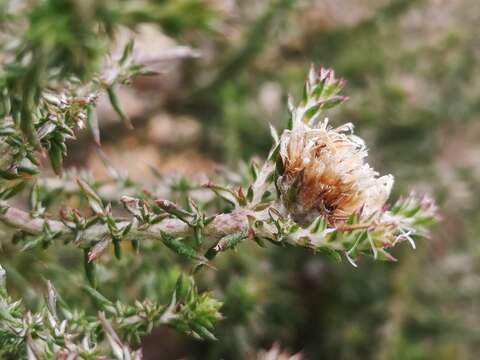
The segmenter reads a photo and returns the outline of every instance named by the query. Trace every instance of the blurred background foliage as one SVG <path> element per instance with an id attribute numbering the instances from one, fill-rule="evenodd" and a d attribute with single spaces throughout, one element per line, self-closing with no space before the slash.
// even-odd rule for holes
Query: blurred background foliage
<path id="1" fill-rule="evenodd" d="M 296 249 L 262 249 L 248 244 L 215 260 L 216 271 L 205 271 L 198 279 L 200 288 L 213 289 L 216 296 L 224 301 L 224 319 L 214 331 L 219 341 L 196 341 L 162 328 L 143 340 L 146 359 L 188 358 L 197 359 L 242 359 L 252 357 L 257 349 L 268 348 L 276 341 L 291 352 L 303 352 L 306 359 L 475 359 L 480 350 L 480 248 L 478 244 L 480 212 L 479 182 L 480 178 L 480 81 L 478 24 L 480 20 L 480 3 L 476 0 L 206 0 L 199 5 L 191 1 L 151 2 L 147 11 L 117 11 L 134 24 L 148 15 L 148 24 L 115 35 L 119 47 L 134 36 L 138 57 L 150 58 L 178 45 L 188 45 L 202 53 L 199 58 L 165 60 L 158 65 L 159 76 L 135 78 L 130 86 L 117 89 L 125 111 L 133 120 L 135 131 L 125 130 L 107 101 L 100 100 L 98 114 L 102 132 L 102 149 L 113 164 L 136 180 L 155 182 L 149 169 L 154 166 L 160 174 L 180 174 L 173 194 L 182 202 L 182 191 L 190 182 L 203 181 L 203 175 L 214 176 L 218 168 L 237 170 L 251 157 L 263 157 L 270 146 L 269 123 L 282 129 L 287 121 L 286 100 L 288 92 L 298 96 L 310 62 L 331 67 L 348 82 L 345 92 L 351 100 L 328 114 L 335 126 L 351 121 L 370 147 L 370 161 L 379 172 L 395 174 L 397 194 L 411 189 L 432 194 L 441 205 L 443 220 L 430 240 L 419 243 L 415 251 L 405 247 L 396 250 L 397 263 L 373 263 L 366 258 L 356 270 L 347 263 L 338 264 L 326 258 Z M 106 257 L 97 268 L 103 292 L 111 297 L 129 301 L 139 296 L 166 301 L 183 264 L 173 266 L 175 258 L 147 243 L 145 254 L 117 259 Z M 16 254 L 6 242 L 0 255 L 14 288 L 35 306 L 37 288 L 31 288 L 26 281 L 48 277 L 67 300 L 81 306 L 86 297 L 79 297 L 72 284 L 83 281 L 81 272 L 61 270 L 81 268 L 83 262 L 76 251 L 63 249 Z M 108 177 L 91 138 L 86 134 L 70 144 L 67 165 L 91 169 L 97 179 Z M 75 48 L 69 55 L 95 56 L 95 41 L 87 53 Z M 128 286 L 118 287 L 119 279 Z"/>

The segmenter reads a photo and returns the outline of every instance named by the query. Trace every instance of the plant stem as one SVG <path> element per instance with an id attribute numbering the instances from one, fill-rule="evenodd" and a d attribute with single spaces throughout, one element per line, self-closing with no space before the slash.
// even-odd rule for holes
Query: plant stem
<path id="1" fill-rule="evenodd" d="M 61 234 L 55 239 L 64 240 L 72 240 L 74 237 L 74 232 L 61 221 L 38 218 L 34 218 L 27 212 L 14 207 L 9 206 L 6 202 L 0 201 L 0 222 L 5 224 L 13 228 L 24 231 L 32 235 L 36 235 L 41 234 L 46 224 L 52 232 Z M 162 239 L 162 232 L 175 236 L 185 236 L 193 234 L 193 228 L 179 219 L 167 218 L 156 224 L 146 227 L 133 222 L 131 229 L 122 240 Z M 209 225 L 204 228 L 203 235 L 217 239 L 224 236 L 238 231 L 248 226 L 247 215 L 248 211 L 244 210 L 238 210 L 231 213 L 217 215 Z M 92 240 L 99 240 L 109 233 L 108 227 L 103 224 L 96 224 L 84 230 L 80 235 L 79 242 L 84 242 Z M 118 228 L 123 228 L 131 223 L 125 220 L 117 223 Z"/>

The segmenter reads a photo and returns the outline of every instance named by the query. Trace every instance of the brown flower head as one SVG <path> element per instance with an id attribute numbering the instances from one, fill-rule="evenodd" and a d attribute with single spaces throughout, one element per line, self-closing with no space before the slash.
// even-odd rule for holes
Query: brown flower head
<path id="1" fill-rule="evenodd" d="M 325 98 L 320 96 L 312 99 L 312 93 L 320 81 L 324 90 L 330 84 L 342 86 L 343 82 L 334 79 L 333 73 L 323 69 L 318 73 L 311 73 L 306 88 L 306 98 L 299 106 L 291 108 L 292 116 L 292 129 L 284 131 L 280 140 L 280 154 L 283 166 L 283 173 L 278 182 L 283 203 L 297 222 L 304 223 L 311 221 L 318 216 L 325 216 L 332 225 L 344 222 L 352 214 L 357 212 L 364 216 L 369 216 L 381 210 L 389 196 L 393 183 L 393 175 L 379 176 L 366 162 L 367 150 L 363 140 L 353 134 L 353 124 L 346 124 L 337 128 L 329 127 L 328 118 L 316 124 L 319 111 L 308 117 L 308 109 L 332 101 L 332 96 Z M 332 91 L 334 97 L 339 97 Z"/>

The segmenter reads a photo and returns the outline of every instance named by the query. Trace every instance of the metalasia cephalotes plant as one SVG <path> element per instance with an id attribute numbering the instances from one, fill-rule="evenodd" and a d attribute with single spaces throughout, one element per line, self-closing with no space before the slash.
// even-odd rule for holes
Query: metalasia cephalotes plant
<path id="1" fill-rule="evenodd" d="M 433 200 L 412 194 L 388 203 L 393 184 L 393 175 L 380 176 L 367 162 L 367 149 L 363 140 L 354 134 L 352 123 L 333 128 L 324 116 L 325 111 L 344 102 L 347 98 L 339 94 L 345 82 L 335 78 L 334 70 L 311 67 L 300 101 L 289 100 L 290 122 L 280 134 L 272 127 L 273 146 L 261 166 L 254 162 L 234 181 L 227 173 L 203 185 L 182 178 L 157 175 L 158 184 L 148 185 L 136 182 L 104 161 L 111 179 L 98 181 L 87 172 L 63 168 L 68 145 L 86 127 L 96 143 L 100 147 L 99 126 L 95 111 L 99 97 L 106 96 L 120 119 L 131 129 L 132 125 L 116 93 L 116 85 L 127 84 L 132 77 L 152 73 L 133 59 L 134 43 L 129 41 L 121 54 L 110 55 L 106 47 L 119 25 L 133 26 L 143 22 L 158 21 L 168 28 L 171 18 L 149 18 L 164 2 L 151 2 L 151 8 L 119 1 L 91 2 L 91 8 L 82 6 L 82 1 L 70 1 L 60 6 L 57 0 L 46 0 L 30 6 L 24 1 L 7 1 L 8 16 L 3 16 L 0 5 L 0 217 L 2 239 L 9 235 L 24 253 L 69 246 L 79 252 L 86 280 L 66 270 L 62 280 L 76 285 L 95 306 L 96 312 L 71 307 L 49 281 L 45 281 L 46 295 L 35 312 L 7 293 L 6 272 L 16 276 L 14 270 L 0 268 L 0 356 L 35 359 L 95 359 L 99 358 L 138 359 L 142 356 L 137 344 L 156 326 L 165 325 L 199 339 L 216 339 L 214 325 L 222 319 L 220 302 L 206 292 L 199 292 L 193 280 L 197 273 L 215 268 L 216 256 L 252 241 L 263 247 L 269 244 L 284 246 L 286 252 L 293 246 L 325 254 L 336 260 L 347 259 L 354 267 L 362 255 L 381 260 L 395 260 L 389 250 L 405 240 L 414 248 L 416 239 L 428 236 L 430 226 L 437 217 Z M 113 281 L 121 284 L 123 277 L 134 277 L 134 257 L 143 254 L 177 254 L 191 269 L 189 276 L 182 276 L 178 266 L 150 269 L 137 282 L 158 279 L 132 303 L 110 299 L 102 291 L 102 282 Z M 160 301 L 148 298 L 159 283 L 169 285 Z M 40 175 L 47 157 L 56 176 Z M 50 269 L 60 270 L 72 257 L 59 261 L 51 260 Z M 18 206 L 28 192 L 29 210 L 21 210 Z M 183 204 L 165 199 L 174 193 L 182 195 Z M 84 26 L 74 27 L 76 15 L 85 19 Z M 116 274 L 115 261 L 125 270 Z M 179 17 L 185 10 L 180 6 L 174 16 Z M 71 37 L 79 40 L 70 44 L 63 40 Z M 199 14 L 197 26 L 206 25 Z M 178 2 L 199 5 L 196 0 Z M 195 53 L 182 49 L 182 56 Z"/>

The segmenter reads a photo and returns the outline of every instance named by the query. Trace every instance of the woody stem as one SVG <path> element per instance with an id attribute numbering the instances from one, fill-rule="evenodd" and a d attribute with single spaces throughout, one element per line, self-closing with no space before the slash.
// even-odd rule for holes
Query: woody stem
<path id="1" fill-rule="evenodd" d="M 57 239 L 70 240 L 74 238 L 74 232 L 61 221 L 33 217 L 30 213 L 8 205 L 5 201 L 0 201 L 0 222 L 12 228 L 23 231 L 32 235 L 37 235 L 42 233 L 46 225 L 54 233 L 58 233 Z M 128 233 L 124 236 L 123 240 L 161 239 L 163 232 L 176 236 L 185 236 L 193 234 L 193 228 L 181 220 L 174 218 L 167 218 L 158 223 L 147 227 L 143 227 L 134 223 Z M 238 231 L 248 226 L 247 213 L 241 209 L 230 213 L 216 215 L 214 220 L 208 225 L 203 230 L 204 235 L 213 238 L 220 238 L 224 236 Z M 96 224 L 82 231 L 79 238 L 80 242 L 87 242 L 93 240 L 99 240 L 109 233 L 107 225 L 103 224 Z M 131 223 L 125 220 L 117 223 L 118 228 L 123 228 Z"/>

